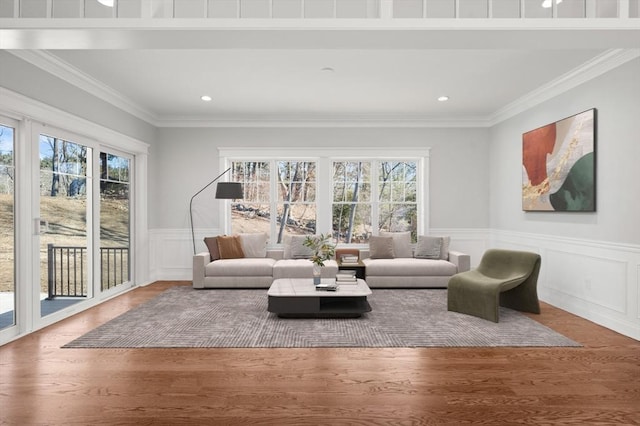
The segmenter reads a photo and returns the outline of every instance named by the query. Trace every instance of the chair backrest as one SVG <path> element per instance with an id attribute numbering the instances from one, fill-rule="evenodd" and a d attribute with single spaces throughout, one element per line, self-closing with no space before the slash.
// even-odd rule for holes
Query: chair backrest
<path id="1" fill-rule="evenodd" d="M 531 252 L 500 249 L 489 249 L 484 253 L 480 263 L 476 270 L 486 276 L 502 279 L 522 277 L 526 277 L 535 271 L 537 273 L 540 266 L 541 258 L 539 254 Z"/>

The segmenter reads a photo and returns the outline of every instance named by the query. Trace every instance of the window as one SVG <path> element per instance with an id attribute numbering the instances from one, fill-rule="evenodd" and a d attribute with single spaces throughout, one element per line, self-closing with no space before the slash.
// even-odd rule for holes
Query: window
<path id="1" fill-rule="evenodd" d="M 243 184 L 244 199 L 232 205 L 232 232 L 264 232 L 271 235 L 272 224 L 276 226 L 275 237 L 270 240 L 281 243 L 285 234 L 315 234 L 316 222 L 316 163 L 305 161 L 273 161 L 267 162 L 247 161 L 241 162 L 232 162 L 233 180 Z M 271 188 L 276 188 L 275 195 L 271 193 Z M 271 174 L 270 170 L 277 170 L 276 174 Z M 271 223 L 271 217 L 275 217 L 275 223 Z M 276 200 L 275 206 L 271 201 Z"/>
<path id="2" fill-rule="evenodd" d="M 426 232 L 428 210 L 423 207 L 428 199 L 425 169 L 428 165 L 428 150 L 398 148 L 400 158 L 389 158 L 388 151 L 374 148 L 367 151 L 369 158 L 362 160 L 362 149 L 341 149 L 345 158 L 335 157 L 335 150 L 314 148 L 312 157 L 309 149 L 221 149 L 222 168 L 232 167 L 231 181 L 243 183 L 244 199 L 231 203 L 230 231 L 234 233 L 266 232 L 269 236 L 271 245 L 280 244 L 287 234 L 305 235 L 331 231 L 338 244 L 366 244 L 371 236 L 383 231 L 410 231 L 415 242 L 418 234 Z M 255 151 L 259 152 L 261 160 L 257 162 Z"/>
<path id="3" fill-rule="evenodd" d="M 411 231 L 414 242 L 417 237 L 417 162 L 393 161 L 383 161 L 377 160 L 365 162 L 343 162 L 337 161 L 333 163 L 333 231 L 337 241 L 345 243 L 366 243 L 373 231 Z"/>

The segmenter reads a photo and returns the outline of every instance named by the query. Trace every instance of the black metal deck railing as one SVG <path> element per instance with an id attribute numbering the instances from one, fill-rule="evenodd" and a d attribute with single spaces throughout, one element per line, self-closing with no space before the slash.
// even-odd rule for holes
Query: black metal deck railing
<path id="1" fill-rule="evenodd" d="M 87 268 L 86 247 L 64 246 L 56 246 L 52 244 L 47 244 L 47 263 L 48 299 L 52 299 L 56 297 L 87 297 L 87 280 L 85 276 Z M 129 279 L 129 247 L 105 247 L 100 249 L 100 265 L 101 289 L 105 290 L 121 284 Z"/>

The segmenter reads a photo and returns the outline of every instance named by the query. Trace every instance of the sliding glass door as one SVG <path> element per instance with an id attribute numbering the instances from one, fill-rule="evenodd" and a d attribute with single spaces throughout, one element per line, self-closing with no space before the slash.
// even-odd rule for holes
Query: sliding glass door
<path id="1" fill-rule="evenodd" d="M 100 201 L 100 291 L 106 291 L 130 281 L 130 198 L 131 194 L 130 187 L 130 179 L 131 159 L 124 156 L 105 152 L 101 152 L 99 156 L 100 183 L 99 187 Z"/>
<path id="2" fill-rule="evenodd" d="M 0 116 L 0 330 L 16 325 L 16 306 L 15 253 L 15 214 L 14 204 L 15 158 L 14 154 L 15 138 L 15 124 L 10 120 Z"/>
<path id="3" fill-rule="evenodd" d="M 40 206 L 39 229 L 40 251 L 40 279 L 37 284 L 40 297 L 40 311 L 42 317 L 56 312 L 93 295 L 91 280 L 92 275 L 90 234 L 86 231 L 91 230 L 91 161 L 92 149 L 81 144 L 49 134 L 39 134 L 40 186 Z"/>

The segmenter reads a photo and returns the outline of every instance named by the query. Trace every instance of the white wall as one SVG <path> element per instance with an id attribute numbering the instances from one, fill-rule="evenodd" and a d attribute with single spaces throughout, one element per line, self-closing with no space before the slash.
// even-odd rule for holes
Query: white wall
<path id="1" fill-rule="evenodd" d="M 367 147 L 388 147 L 391 156 L 395 147 L 410 147 L 430 148 L 430 222 L 428 226 L 431 231 L 451 235 L 453 239 L 453 248 L 472 253 L 474 260 L 479 258 L 486 244 L 486 231 L 489 225 L 488 154 L 488 130 L 481 128 L 442 129 L 438 128 L 161 128 L 150 150 L 149 211 L 151 247 L 162 247 L 151 255 L 153 276 L 166 279 L 189 279 L 191 275 L 191 237 L 189 229 L 189 198 L 219 173 L 218 147 L 294 147 L 335 146 L 337 151 L 344 147 L 362 148 L 365 157 Z M 219 232 L 218 209 L 212 190 L 197 197 L 197 205 L 194 209 L 194 222 L 196 229 L 196 243 L 200 251 L 202 236 Z"/>
<path id="2" fill-rule="evenodd" d="M 394 147 L 430 147 L 431 221 L 430 228 L 487 228 L 489 224 L 488 205 L 488 129 L 355 128 L 160 128 L 158 139 L 151 147 L 150 182 L 150 228 L 188 228 L 188 201 L 192 194 L 218 174 L 218 147 L 260 147 L 335 146 L 338 152 L 341 147 L 363 148 L 363 157 L 367 147 L 387 147 L 392 155 Z M 214 214 L 200 219 L 208 222 L 206 226 L 217 228 L 219 224 Z"/>
<path id="3" fill-rule="evenodd" d="M 490 226 L 492 230 L 492 245 L 537 251 L 543 255 L 543 267 L 539 287 L 541 298 L 553 304 L 636 338 L 640 338 L 640 302 L 638 297 L 640 286 L 640 139 L 638 131 L 640 110 L 640 59 L 636 59 L 493 127 L 490 133 Z M 591 213 L 523 212 L 521 208 L 522 160 L 522 133 L 593 107 L 597 108 L 597 164 L 596 168 L 597 190 L 597 212 Z"/>

